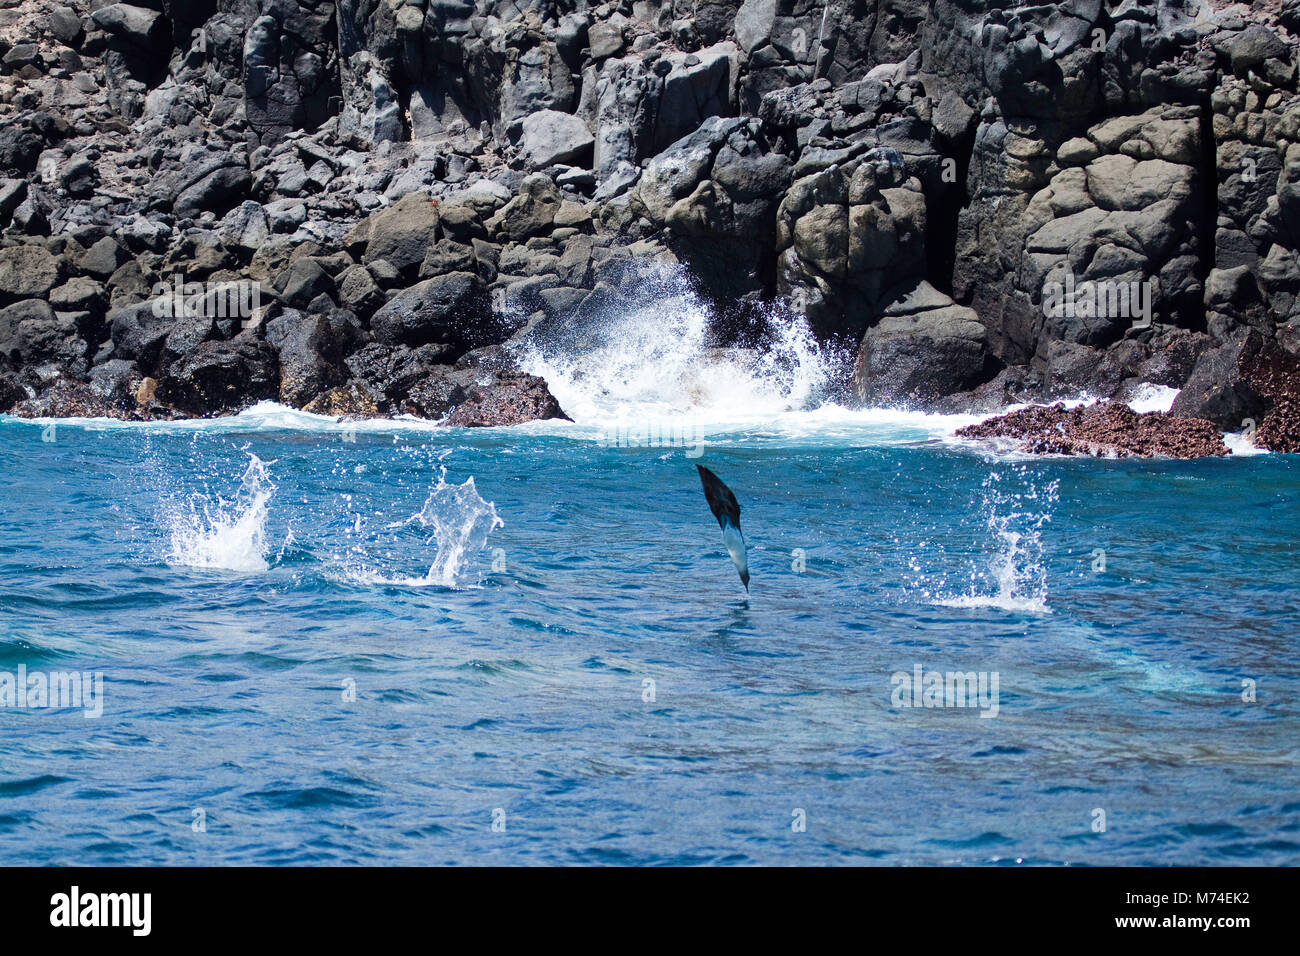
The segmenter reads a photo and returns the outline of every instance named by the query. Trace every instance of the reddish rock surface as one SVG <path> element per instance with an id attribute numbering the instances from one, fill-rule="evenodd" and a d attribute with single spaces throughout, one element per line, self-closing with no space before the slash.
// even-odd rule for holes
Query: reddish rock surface
<path id="1" fill-rule="evenodd" d="M 1295 355 L 1276 345 L 1265 348 L 1248 362 L 1242 362 L 1241 375 L 1253 389 L 1266 400 L 1270 407 L 1258 424 L 1254 439 L 1256 445 L 1274 452 L 1300 453 L 1300 363 Z"/>
<path id="2" fill-rule="evenodd" d="M 502 373 L 490 384 L 470 386 L 464 399 L 442 423 L 447 426 L 482 427 L 517 424 L 538 419 L 569 419 L 550 392 L 544 379 L 524 373 Z"/>
<path id="3" fill-rule="evenodd" d="M 960 429 L 957 433 L 959 437 L 980 439 L 1009 438 L 1023 451 L 1034 454 L 1086 455 L 1098 457 L 1164 457 L 1186 459 L 1229 454 L 1219 429 L 1210 422 L 1198 419 L 1174 418 L 1159 412 L 1138 414 L 1124 404 L 1106 402 L 1070 409 L 1060 405 L 1028 407 Z"/>

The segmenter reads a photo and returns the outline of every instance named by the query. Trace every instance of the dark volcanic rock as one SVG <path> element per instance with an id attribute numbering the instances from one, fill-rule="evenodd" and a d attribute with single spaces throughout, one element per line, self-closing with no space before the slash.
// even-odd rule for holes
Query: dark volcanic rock
<path id="1" fill-rule="evenodd" d="M 46 295 L 57 282 L 59 271 L 58 260 L 42 247 L 34 245 L 23 245 L 0 250 L 0 304 L 7 304 L 16 300 Z"/>
<path id="2" fill-rule="evenodd" d="M 267 339 L 278 352 L 280 367 L 279 401 L 294 407 L 303 407 L 325 392 L 346 382 L 348 375 L 344 359 L 360 337 L 354 319 L 344 313 L 331 316 L 310 315 L 290 310 L 267 324 Z"/>
<path id="3" fill-rule="evenodd" d="M 1188 380 L 1171 406 L 1170 414 L 1179 417 L 1198 418 L 1211 421 L 1224 430 L 1236 431 L 1244 427 L 1247 419 L 1260 420 L 1266 407 L 1264 399 L 1241 374 L 1242 364 L 1251 362 L 1263 346 L 1260 335 L 1252 330 L 1201 355 Z"/>
<path id="4" fill-rule="evenodd" d="M 355 414 L 478 415 L 496 392 L 465 402 L 484 374 L 448 366 L 467 350 L 504 341 L 526 323 L 561 327 L 580 343 L 573 316 L 634 293 L 652 266 L 682 267 L 715 316 L 710 340 L 726 346 L 763 340 L 771 316 L 793 309 L 821 340 L 860 347 L 855 379 L 833 383 L 865 403 L 970 408 L 1084 392 L 1120 398 L 1144 381 L 1182 389 L 1173 413 L 1236 430 L 1255 418 L 1260 441 L 1293 448 L 1294 391 L 1256 360 L 1300 328 L 1300 3 L 1288 0 L 1242 5 L 1182 0 L 1013 4 L 988 0 L 898 0 L 820 4 L 799 0 L 690 0 L 670 4 L 519 0 L 197 0 L 7 1 L 0 15 L 0 294 L 5 362 L 27 386 L 61 377 L 108 383 L 115 402 L 145 376 L 185 414 L 220 413 L 260 396 Z M 145 300 L 175 274 L 184 282 L 260 282 L 266 304 L 253 316 L 152 316 Z M 523 384 L 497 382 L 502 404 Z M 71 385 L 49 400 L 76 405 Z M 166 413 L 153 398 L 138 413 Z"/>
<path id="5" fill-rule="evenodd" d="M 17 403 L 11 410 L 11 414 L 25 418 L 109 418 L 122 419 L 130 417 L 128 409 L 123 404 L 106 397 L 89 385 L 61 378 L 35 398 L 25 399 Z"/>
<path id="6" fill-rule="evenodd" d="M 406 412 L 407 408 L 407 397 L 416 386 L 431 379 L 441 379 L 454 356 L 449 346 L 431 343 L 412 348 L 405 345 L 386 345 L 375 342 L 368 344 L 346 358 L 345 363 L 353 378 L 353 384 L 359 393 L 370 397 L 380 411 Z"/>
<path id="7" fill-rule="evenodd" d="M 0 374 L 0 413 L 7 413 L 17 404 L 25 400 L 29 397 L 27 392 L 13 376 L 5 374 Z"/>
<path id="8" fill-rule="evenodd" d="M 370 326 L 378 342 L 385 344 L 417 346 L 435 342 L 454 344 L 462 350 L 490 342 L 496 329 L 490 298 L 481 280 L 473 273 L 455 272 L 422 281 L 400 293 L 373 315 Z"/>
<path id="9" fill-rule="evenodd" d="M 166 379 L 161 382 L 157 393 L 160 400 L 187 414 L 196 416 L 236 412 L 258 401 L 277 399 L 280 386 L 279 363 L 273 349 L 265 341 L 242 339 L 204 342 L 172 366 Z"/>
<path id="10" fill-rule="evenodd" d="M 986 330 L 972 310 L 959 306 L 924 282 L 919 287 L 887 308 L 883 319 L 864 334 L 853 381 L 857 400 L 870 406 L 905 404 L 928 407 L 938 398 L 973 388 L 991 377 L 985 344 Z"/>
<path id="11" fill-rule="evenodd" d="M 373 214 L 353 228 L 344 239 L 349 248 L 363 249 L 362 262 L 368 264 L 382 259 L 399 270 L 414 270 L 423 261 L 428 247 L 435 242 L 440 217 L 436 203 L 428 194 L 410 193 L 391 206 Z"/>
<path id="12" fill-rule="evenodd" d="M 84 372 L 87 343 L 80 337 L 76 313 L 55 313 L 46 301 L 38 299 L 26 299 L 0 310 L 0 358 L 6 358 L 17 367 L 53 362 L 68 365 L 81 364 L 79 371 Z"/>
<path id="13" fill-rule="evenodd" d="M 501 373 L 490 384 L 470 386 L 467 390 L 466 397 L 442 424 L 449 426 L 480 427 L 511 425 L 539 419 L 568 419 L 542 378 L 524 373 Z"/>
<path id="14" fill-rule="evenodd" d="M 1068 410 L 1064 405 L 1033 406 L 1005 414 L 958 430 L 957 436 L 975 439 L 1007 439 L 1018 449 L 1033 454 L 1085 455 L 1096 457 L 1164 457 L 1185 459 L 1229 454 L 1219 429 L 1213 423 L 1199 419 L 1177 418 L 1161 413 L 1140 414 L 1120 403 L 1103 402 Z"/>

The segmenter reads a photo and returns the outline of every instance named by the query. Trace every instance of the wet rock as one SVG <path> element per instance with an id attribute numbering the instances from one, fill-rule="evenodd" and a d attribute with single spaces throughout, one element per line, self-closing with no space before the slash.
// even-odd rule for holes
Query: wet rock
<path id="1" fill-rule="evenodd" d="M 520 372 L 499 374 L 487 384 L 477 384 L 468 388 L 464 398 L 442 423 L 447 426 L 472 427 L 485 427 L 511 425 L 539 419 L 568 419 L 544 381 L 539 377 Z"/>
<path id="2" fill-rule="evenodd" d="M 197 416 L 234 413 L 259 401 L 278 399 L 280 388 L 279 359 L 270 345 L 260 340 L 242 337 L 228 341 L 206 341 L 172 365 L 158 387 L 157 398 L 186 414 Z"/>
<path id="3" fill-rule="evenodd" d="M 29 396 L 26 390 L 12 374 L 0 374 L 0 414 L 7 413 L 17 404 L 26 400 Z"/>
<path id="4" fill-rule="evenodd" d="M 276 349 L 280 364 L 279 401 L 294 407 L 303 407 L 324 393 L 344 384 L 349 376 L 343 357 L 359 343 L 360 329 L 344 315 L 309 315 L 289 310 L 266 325 L 266 340 Z"/>
<path id="5" fill-rule="evenodd" d="M 381 410 L 397 413 L 406 411 L 410 393 L 421 383 L 444 376 L 449 365 L 455 357 L 453 348 L 439 343 L 431 343 L 413 348 L 403 345 L 387 345 L 375 342 L 362 347 L 346 358 L 345 364 L 354 379 L 349 384 L 371 398 Z"/>
<path id="6" fill-rule="evenodd" d="M 1005 414 L 958 430 L 957 435 L 964 438 L 1005 441 L 1019 450 L 1032 454 L 1083 455 L 1095 457 L 1164 457 L 1185 459 L 1229 454 L 1220 430 L 1211 422 L 1200 419 L 1178 418 L 1159 412 L 1140 414 L 1120 403 L 1102 402 L 1069 410 L 1064 405 L 1034 406 Z"/>
<path id="7" fill-rule="evenodd" d="M 1237 431 L 1243 428 L 1247 419 L 1259 422 L 1268 404 L 1243 373 L 1243 369 L 1251 366 L 1264 348 L 1264 340 L 1257 332 L 1251 330 L 1242 333 L 1235 338 L 1203 353 L 1170 409 L 1172 416 L 1209 420 L 1225 431 Z"/>
<path id="8" fill-rule="evenodd" d="M 1300 356 L 1274 343 L 1268 343 L 1254 355 L 1248 355 L 1242 360 L 1241 374 L 1254 392 L 1262 397 L 1267 407 L 1254 435 L 1255 444 L 1272 451 L 1286 453 L 1300 453 Z"/>
<path id="9" fill-rule="evenodd" d="M 303 410 L 315 414 L 354 419 L 374 418 L 380 416 L 380 400 L 355 383 L 327 390 L 303 406 Z"/>
<path id="10" fill-rule="evenodd" d="M 124 407 L 95 392 L 92 387 L 82 382 L 65 379 L 59 379 L 34 398 L 24 398 L 12 407 L 10 414 L 25 418 L 126 418 L 129 414 Z"/>

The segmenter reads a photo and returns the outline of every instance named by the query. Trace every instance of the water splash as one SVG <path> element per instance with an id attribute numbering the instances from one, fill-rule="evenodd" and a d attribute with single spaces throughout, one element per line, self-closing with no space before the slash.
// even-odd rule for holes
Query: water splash
<path id="1" fill-rule="evenodd" d="M 170 546 L 165 559 L 173 565 L 254 573 L 267 570 L 266 518 L 275 488 L 265 463 L 254 454 L 248 453 L 249 461 L 233 499 L 228 500 L 218 495 L 194 493 L 179 504 L 172 504 L 164 514 L 162 524 L 169 530 Z"/>
<path id="2" fill-rule="evenodd" d="M 432 529 L 437 548 L 437 555 L 425 577 L 426 581 L 447 586 L 454 585 L 466 563 L 483 549 L 491 532 L 504 524 L 492 504 L 478 495 L 472 475 L 461 485 L 449 484 L 441 476 L 416 519 L 421 525 Z"/>
<path id="3" fill-rule="evenodd" d="M 765 335 L 754 348 L 719 348 L 714 334 L 715 316 L 709 303 L 694 290 L 684 269 L 647 265 L 639 277 L 628 280 L 616 298 L 599 308 L 535 328 L 518 349 L 518 361 L 527 371 L 544 377 L 563 408 L 578 423 L 659 422 L 688 416 L 694 421 L 725 424 L 762 421 L 779 414 L 816 408 L 825 403 L 843 369 L 839 354 L 818 342 L 803 318 L 773 305 L 767 312 Z"/>
<path id="4" fill-rule="evenodd" d="M 460 484 L 448 483 L 444 466 L 421 509 L 403 520 L 384 522 L 379 514 L 350 509 L 346 534 L 351 542 L 342 561 L 344 578 L 354 584 L 375 585 L 460 587 L 470 583 L 474 561 L 484 548 L 492 531 L 505 525 L 493 505 L 479 495 L 472 475 Z M 426 570 L 420 574 L 410 568 L 418 560 Z"/>
<path id="5" fill-rule="evenodd" d="M 913 583 L 930 603 L 941 606 L 967 608 L 987 607 L 1024 613 L 1049 614 L 1047 568 L 1043 558 L 1043 527 L 1050 522 L 1059 497 L 1059 479 L 1040 485 L 1039 474 L 1028 466 L 1013 466 L 989 473 L 982 484 L 983 493 L 979 513 L 984 519 L 983 544 L 978 555 L 969 562 L 964 590 L 955 594 L 949 589 L 946 575 L 930 580 L 914 555 L 909 563 Z"/>
<path id="6" fill-rule="evenodd" d="M 1168 412 L 1179 393 L 1179 390 L 1168 386 L 1149 383 L 1140 384 L 1131 399 L 1127 403 L 1132 410 L 1140 414 L 1154 412 Z"/>

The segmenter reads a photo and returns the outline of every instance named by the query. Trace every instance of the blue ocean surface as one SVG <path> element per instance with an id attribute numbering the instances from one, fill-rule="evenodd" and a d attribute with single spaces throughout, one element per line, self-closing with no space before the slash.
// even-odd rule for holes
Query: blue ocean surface
<path id="1" fill-rule="evenodd" d="M 957 419 L 804 405 L 797 355 L 784 370 L 700 369 L 694 418 L 658 399 L 681 392 L 681 367 L 603 362 L 612 379 L 546 368 L 574 421 L 468 431 L 400 421 L 337 423 L 272 406 L 202 423 L 0 422 L 0 673 L 101 673 L 99 707 L 0 706 L 0 862 L 7 864 L 1053 864 L 1294 864 L 1300 860 L 1300 563 L 1295 552 L 1300 465 L 1294 456 L 1259 454 L 1193 462 L 1029 459 L 952 440 Z M 741 586 L 702 493 L 696 463 L 712 468 L 737 494 L 749 550 L 751 592 Z M 997 696 L 934 707 L 908 688 L 916 671 L 978 675 Z"/>

